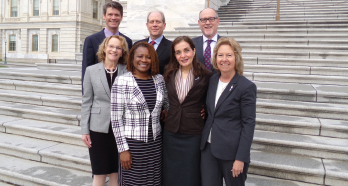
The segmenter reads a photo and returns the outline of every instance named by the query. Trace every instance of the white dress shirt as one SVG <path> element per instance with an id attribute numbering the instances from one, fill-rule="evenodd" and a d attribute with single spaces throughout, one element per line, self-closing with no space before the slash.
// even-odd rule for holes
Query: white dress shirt
<path id="1" fill-rule="evenodd" d="M 156 51 L 160 43 L 163 38 L 163 35 L 158 38 L 153 41 L 155 41 L 154 48 Z M 152 39 L 150 38 L 152 37 L 149 37 L 148 42 L 149 43 L 151 44 Z"/>

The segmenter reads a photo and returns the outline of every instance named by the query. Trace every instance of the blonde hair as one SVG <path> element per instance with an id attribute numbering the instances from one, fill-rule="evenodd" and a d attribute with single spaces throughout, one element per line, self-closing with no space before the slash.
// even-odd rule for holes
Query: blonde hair
<path id="1" fill-rule="evenodd" d="M 105 52 L 104 52 L 107 47 L 108 43 L 109 43 L 110 39 L 114 38 L 118 39 L 121 43 L 122 51 L 122 57 L 120 57 L 118 63 L 121 64 L 127 64 L 127 61 L 129 53 L 128 49 L 128 45 L 125 38 L 121 36 L 117 35 L 113 35 L 113 36 L 108 37 L 104 39 L 104 40 L 99 46 L 99 48 L 97 54 L 99 62 L 104 61 L 106 57 L 106 56 Z"/>
<path id="2" fill-rule="evenodd" d="M 220 72 L 217 65 L 217 61 L 216 61 L 218 49 L 223 45 L 227 45 L 231 47 L 234 53 L 235 57 L 235 70 L 239 75 L 243 75 L 244 65 L 243 60 L 241 55 L 241 51 L 242 49 L 238 42 L 234 40 L 235 39 L 231 37 L 227 38 L 223 37 L 219 39 L 214 49 L 213 55 L 212 58 L 212 62 L 213 68 L 219 72 Z"/>

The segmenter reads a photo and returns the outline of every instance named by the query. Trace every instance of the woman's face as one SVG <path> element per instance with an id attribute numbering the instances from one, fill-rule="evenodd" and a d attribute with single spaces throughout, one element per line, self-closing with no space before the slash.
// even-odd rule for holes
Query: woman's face
<path id="1" fill-rule="evenodd" d="M 150 74 L 151 64 L 151 57 L 147 48 L 145 47 L 141 47 L 140 45 L 134 52 L 134 58 L 133 62 L 135 69 L 135 73 L 139 73 L 142 74 L 147 73 L 145 74 Z"/>
<path id="2" fill-rule="evenodd" d="M 105 61 L 108 62 L 114 62 L 112 63 L 118 62 L 119 58 L 122 57 L 122 53 L 123 51 L 121 45 L 121 41 L 119 39 L 115 38 L 111 38 L 108 43 L 105 50 L 104 49 L 105 55 Z"/>
<path id="3" fill-rule="evenodd" d="M 218 68 L 221 72 L 222 73 L 234 73 L 236 72 L 235 67 L 235 55 L 233 49 L 228 45 L 221 45 L 218 50 L 216 60 Z"/>
<path id="4" fill-rule="evenodd" d="M 195 54 L 195 48 L 193 51 L 192 49 L 189 44 L 190 43 L 184 42 L 186 41 L 182 41 L 178 43 L 174 46 L 175 54 L 175 56 L 177 60 L 182 67 L 188 67 L 192 66 L 192 62 Z"/>

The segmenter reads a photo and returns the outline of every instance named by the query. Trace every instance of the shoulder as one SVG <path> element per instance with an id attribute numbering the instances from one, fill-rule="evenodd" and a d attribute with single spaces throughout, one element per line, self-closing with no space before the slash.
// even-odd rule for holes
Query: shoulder
<path id="1" fill-rule="evenodd" d="M 147 42 L 148 40 L 148 38 L 144 39 L 143 39 L 135 42 L 134 45 L 140 42 Z"/>
<path id="2" fill-rule="evenodd" d="M 132 41 L 130 38 L 120 32 L 120 34 L 119 32 L 120 36 L 124 37 L 127 41 Z"/>
<path id="3" fill-rule="evenodd" d="M 195 42 L 203 38 L 201 37 L 203 36 L 199 36 L 191 39 Z"/>
<path id="4" fill-rule="evenodd" d="M 171 44 L 173 42 L 169 40 L 166 38 L 164 36 L 161 42 L 163 42 Z"/>
<path id="5" fill-rule="evenodd" d="M 103 63 L 104 62 L 100 62 L 98 63 L 97 63 L 87 67 L 86 71 L 93 71 L 99 69 L 100 67 Z"/>
<path id="6" fill-rule="evenodd" d="M 160 74 L 156 74 L 158 75 L 154 76 L 154 78 L 158 83 L 162 83 L 163 82 L 164 84 L 165 80 L 164 82 L 164 77 Z"/>
<path id="7" fill-rule="evenodd" d="M 256 90 L 256 85 L 251 81 L 244 76 L 240 76 L 239 81 L 238 79 L 238 84 L 242 85 L 240 86 L 246 89 L 246 88 L 250 89 L 249 88 L 253 89 L 255 88 Z"/>
<path id="8" fill-rule="evenodd" d="M 98 32 L 87 37 L 86 36 L 86 40 L 95 39 L 93 38 L 98 38 L 102 35 L 104 34 L 104 30 L 102 28 L 102 30 Z"/>

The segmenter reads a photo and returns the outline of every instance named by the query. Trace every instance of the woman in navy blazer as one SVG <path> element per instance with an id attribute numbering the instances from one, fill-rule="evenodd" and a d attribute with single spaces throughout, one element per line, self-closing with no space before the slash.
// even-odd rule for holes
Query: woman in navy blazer
<path id="1" fill-rule="evenodd" d="M 81 113 L 81 122 L 82 140 L 89 149 L 92 171 L 94 176 L 93 185 L 105 185 L 107 175 L 109 175 L 109 185 L 116 186 L 118 177 L 118 154 L 115 139 L 111 127 L 110 104 L 110 94 L 112 85 L 116 77 L 126 72 L 126 61 L 128 57 L 128 48 L 126 40 L 121 36 L 115 35 L 105 39 L 100 46 L 97 54 L 99 59 L 102 61 L 87 68 L 83 84 L 84 88 L 84 92 L 82 100 Z"/>
<path id="2" fill-rule="evenodd" d="M 222 186 L 222 178 L 224 178 L 227 186 L 243 186 L 247 177 L 247 173 L 250 161 L 250 151 L 254 133 L 256 112 L 256 87 L 254 83 L 242 76 L 244 67 L 241 55 L 241 46 L 232 38 L 221 38 L 217 43 L 214 49 L 214 53 L 212 59 L 213 66 L 219 73 L 212 76 L 210 79 L 206 102 L 207 120 L 203 131 L 201 143 L 201 164 L 202 186 Z"/>

